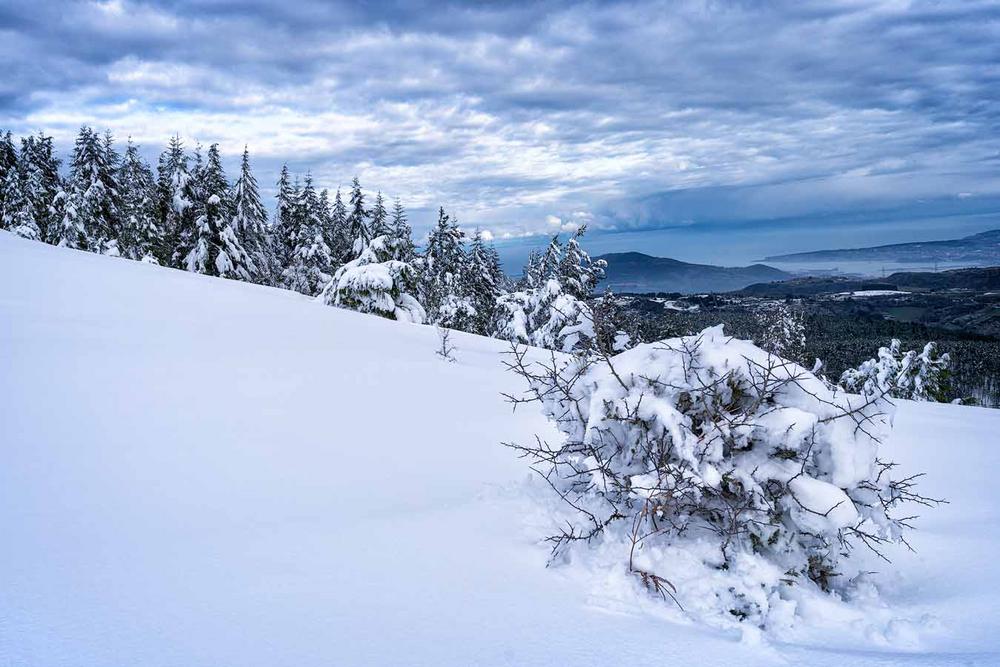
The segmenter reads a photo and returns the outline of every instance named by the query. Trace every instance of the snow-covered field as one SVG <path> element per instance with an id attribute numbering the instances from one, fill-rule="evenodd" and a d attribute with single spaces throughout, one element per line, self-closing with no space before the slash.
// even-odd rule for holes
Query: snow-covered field
<path id="1" fill-rule="evenodd" d="M 499 341 L 455 333 L 457 364 L 435 357 L 436 331 L 319 305 L 295 294 L 31 243 L 0 235 L 0 665 L 508 665 L 729 664 L 887 665 L 1000 664 L 1000 506 L 994 481 L 1000 466 L 1000 411 L 945 405 L 901 404 L 887 453 L 910 470 L 927 470 L 922 492 L 951 501 L 921 518 L 911 540 L 918 553 L 894 552 L 894 564 L 881 570 L 883 608 L 849 619 L 838 606 L 810 610 L 798 636 L 762 639 L 755 634 L 715 630 L 687 621 L 675 608 L 645 595 L 613 566 L 598 571 L 590 558 L 547 570 L 541 485 L 530 480 L 523 462 L 497 443 L 553 431 L 530 409 L 513 415 L 499 393 L 520 388 L 518 380 L 501 369 Z"/>
<path id="2" fill-rule="evenodd" d="M 896 290 L 862 290 L 858 291 L 837 293 L 831 297 L 838 300 L 842 300 L 852 298 L 862 298 L 888 296 L 911 294 L 909 292 Z"/>

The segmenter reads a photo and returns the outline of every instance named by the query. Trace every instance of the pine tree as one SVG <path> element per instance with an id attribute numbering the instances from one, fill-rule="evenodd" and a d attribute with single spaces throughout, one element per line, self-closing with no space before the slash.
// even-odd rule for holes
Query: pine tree
<path id="1" fill-rule="evenodd" d="M 61 205 L 62 183 L 58 173 L 60 162 L 54 155 L 52 138 L 40 134 L 21 139 L 21 149 L 18 158 L 16 179 L 19 184 L 20 193 L 16 197 L 17 201 L 15 205 L 10 206 L 8 214 L 17 219 L 17 223 L 10 225 L 12 231 L 28 238 L 56 242 L 52 237 L 54 231 L 58 229 L 62 217 L 58 209 Z"/>
<path id="2" fill-rule="evenodd" d="M 342 198 L 340 189 L 338 188 L 332 205 L 327 233 L 327 242 L 331 251 L 331 255 L 334 265 L 339 266 L 349 262 L 353 245 L 353 240 L 350 235 L 347 219 L 348 215 L 347 210 Z"/>
<path id="3" fill-rule="evenodd" d="M 468 254 L 467 267 L 464 280 L 466 292 L 469 296 L 476 313 L 471 332 L 488 336 L 491 321 L 493 320 L 498 298 L 502 295 L 504 278 L 499 262 L 499 258 L 494 248 L 485 244 L 481 233 L 477 231 L 472 240 Z"/>
<path id="4" fill-rule="evenodd" d="M 333 249 L 333 229 L 331 209 L 331 204 L 329 196 L 329 190 L 323 187 L 319 192 L 318 198 L 320 214 L 324 239 L 327 245 L 331 250 L 331 260 Z"/>
<path id="5" fill-rule="evenodd" d="M 351 253 L 352 258 L 359 257 L 362 251 L 372 239 L 371 229 L 368 224 L 369 213 L 364 207 L 364 196 L 357 176 L 353 178 L 350 202 L 350 211 L 347 219 L 348 233 L 353 242 Z"/>
<path id="6" fill-rule="evenodd" d="M 611 290 L 607 289 L 602 296 L 593 305 L 592 312 L 595 334 L 594 343 L 601 354 L 613 355 L 628 349 L 642 342 L 640 331 L 640 320 L 626 312 L 618 303 L 618 299 Z"/>
<path id="7" fill-rule="evenodd" d="M 294 246 L 291 253 L 289 264 L 283 274 L 284 285 L 288 288 L 310 296 L 318 294 L 330 280 L 331 261 L 330 250 L 324 239 L 319 201 L 312 180 L 311 175 L 307 175 L 302 189 L 298 194 L 292 212 L 292 219 Z"/>
<path id="8" fill-rule="evenodd" d="M 274 262 L 271 245 L 268 237 L 267 214 L 260 198 L 259 188 L 250 168 L 248 151 L 246 146 L 242 158 L 240 175 L 233 187 L 231 196 L 232 216 L 230 227 L 245 252 L 244 268 L 247 275 L 242 279 L 261 284 L 271 284 Z"/>
<path id="9" fill-rule="evenodd" d="M 383 197 L 381 191 L 378 191 L 370 215 L 370 231 L 372 238 L 389 234 L 390 230 L 388 224 L 388 212 L 385 207 Z"/>
<path id="10" fill-rule="evenodd" d="M 579 299 L 588 299 L 605 274 L 606 261 L 602 260 L 593 261 L 589 255 L 580 245 L 580 240 L 586 231 L 586 225 L 580 227 L 567 243 L 558 266 L 558 277 L 565 291 Z"/>
<path id="11" fill-rule="evenodd" d="M 182 268 L 183 255 L 177 252 L 181 236 L 192 233 L 195 219 L 194 198 L 194 184 L 189 168 L 188 158 L 179 137 L 175 136 L 170 139 L 168 147 L 160 156 L 158 164 L 158 204 L 160 228 L 164 241 L 158 253 L 160 263 Z"/>
<path id="12" fill-rule="evenodd" d="M 848 391 L 862 394 L 870 398 L 882 396 L 920 401 L 948 401 L 950 390 L 950 358 L 948 354 L 939 354 L 936 343 L 928 342 L 919 354 L 914 350 L 902 352 L 900 339 L 892 339 L 889 346 L 880 348 L 876 359 L 867 360 L 857 368 L 845 371 L 840 379 L 840 385 Z"/>
<path id="13" fill-rule="evenodd" d="M 595 329 L 593 313 L 587 303 L 565 292 L 557 279 L 551 277 L 538 287 L 502 295 L 498 300 L 492 328 L 493 336 L 501 339 L 566 352 L 582 352 L 593 350 L 597 336 Z"/>
<path id="14" fill-rule="evenodd" d="M 4 209 L 2 213 L 4 227 L 19 236 L 32 240 L 42 240 L 42 234 L 36 221 L 32 203 L 28 196 L 27 179 L 27 166 L 23 160 L 19 160 L 15 168 L 7 173 L 4 185 L 5 195 Z"/>
<path id="15" fill-rule="evenodd" d="M 322 298 L 327 304 L 408 322 L 423 323 L 427 317 L 423 307 L 414 295 L 417 288 L 417 277 L 412 265 L 394 258 L 398 253 L 398 248 L 393 248 L 394 238 L 387 234 L 375 238 L 362 249 L 360 256 L 339 268 L 323 291 Z"/>
<path id="16" fill-rule="evenodd" d="M 464 234 L 445 212 L 442 206 L 439 210 L 438 222 L 428 238 L 424 260 L 421 290 L 421 299 L 431 322 L 445 327 L 466 330 L 474 328 L 475 310 L 465 288 L 462 277 L 467 267 L 467 261 L 464 249 Z"/>
<path id="17" fill-rule="evenodd" d="M 182 258 L 183 268 L 192 272 L 246 280 L 249 276 L 245 269 L 246 254 L 231 227 L 232 216 L 228 196 L 228 183 L 223 169 L 217 144 L 212 144 L 203 163 L 200 157 L 200 150 L 196 150 L 196 160 L 194 174 L 194 224 L 181 232 L 176 253 Z"/>
<path id="18" fill-rule="evenodd" d="M 13 197 L 15 193 L 7 194 L 13 187 L 20 187 L 19 180 L 17 176 L 18 160 L 17 152 L 13 142 L 11 132 L 7 130 L 0 138 L 0 229 L 7 229 L 5 212 L 7 208 L 6 203 L 8 199 Z M 10 175 L 14 177 L 9 179 Z"/>
<path id="19" fill-rule="evenodd" d="M 71 161 L 71 174 L 67 185 L 63 217 L 54 239 L 57 245 L 119 255 L 118 245 L 121 223 L 121 202 L 115 173 L 118 159 L 109 133 L 103 141 L 91 128 L 83 126 L 77 138 Z"/>
<path id="20" fill-rule="evenodd" d="M 412 230 L 408 222 L 405 210 L 399 199 L 395 198 L 389 229 L 389 233 L 394 239 L 398 254 L 397 259 L 407 262 L 412 262 L 415 258 L 416 253 L 412 235 Z"/>
<path id="21" fill-rule="evenodd" d="M 550 279 L 559 277 L 560 273 L 560 266 L 562 262 L 563 250 L 558 234 L 553 236 L 545 251 L 542 255 L 538 267 L 538 277 L 539 285 Z"/>
<path id="22" fill-rule="evenodd" d="M 151 169 L 140 156 L 137 146 L 129 139 L 121 164 L 118 170 L 117 179 L 121 194 L 121 211 L 122 227 L 119 242 L 119 250 L 123 256 L 137 260 L 154 263 L 158 263 L 157 257 L 162 247 L 163 237 L 157 218 L 157 194 L 155 180 Z"/>
<path id="23" fill-rule="evenodd" d="M 109 197 L 110 212 L 106 220 L 107 227 L 101 230 L 99 237 L 99 244 L 103 253 L 112 255 L 120 256 L 120 238 L 123 232 L 123 221 L 121 191 L 118 181 L 118 173 L 123 159 L 114 146 L 114 139 L 111 131 L 106 129 L 103 142 L 103 172 L 101 176 Z"/>
<path id="24" fill-rule="evenodd" d="M 543 280 L 542 267 L 542 255 L 536 250 L 532 249 L 529 254 L 522 272 L 522 276 L 519 282 L 520 289 L 532 289 L 539 286 Z"/>
<path id="25" fill-rule="evenodd" d="M 295 189 L 292 184 L 287 165 L 283 164 L 277 184 L 276 207 L 274 219 L 271 230 L 272 244 L 272 254 L 278 266 L 282 272 L 288 265 L 295 242 L 292 216 L 296 198 Z"/>

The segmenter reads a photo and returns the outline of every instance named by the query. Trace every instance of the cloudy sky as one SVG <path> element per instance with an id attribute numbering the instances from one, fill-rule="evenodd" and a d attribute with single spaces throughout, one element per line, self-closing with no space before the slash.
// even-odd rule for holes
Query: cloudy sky
<path id="1" fill-rule="evenodd" d="M 741 262 L 777 251 L 948 237 L 1000 227 L 1000 6 L 995 2 L 764 1 L 389 3 L 334 3 L 311 0 L 80 2 L 1 0 L 0 5 L 0 128 L 52 133 L 66 152 L 81 123 L 135 138 L 152 159 L 174 132 L 191 144 L 219 142 L 231 163 L 248 143 L 259 179 L 270 188 L 282 162 L 333 189 L 358 174 L 366 187 L 403 198 L 421 231 L 441 203 L 467 227 L 488 230 L 497 240 L 532 238 L 587 222 L 595 250 L 634 249 L 691 260 Z"/>

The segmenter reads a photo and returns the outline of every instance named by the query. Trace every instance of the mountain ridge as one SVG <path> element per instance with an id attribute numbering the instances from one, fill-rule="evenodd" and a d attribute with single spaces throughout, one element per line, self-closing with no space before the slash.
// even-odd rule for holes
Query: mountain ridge
<path id="1" fill-rule="evenodd" d="M 907 261 L 973 261 L 987 263 L 1000 263 L 1000 229 L 995 229 L 955 239 L 911 242 L 852 248 L 831 249 L 765 256 L 762 261 L 778 262 L 791 261 L 815 262 L 832 260 L 847 261 L 880 260 Z"/>
<path id="2" fill-rule="evenodd" d="M 760 263 L 742 267 L 728 267 L 706 264 L 690 263 L 667 257 L 658 257 L 635 251 L 618 253 L 607 253 L 595 258 L 608 262 L 607 273 L 602 285 L 619 292 L 677 292 L 681 293 L 722 292 L 741 289 L 755 283 L 776 281 L 791 278 L 791 273 Z"/>

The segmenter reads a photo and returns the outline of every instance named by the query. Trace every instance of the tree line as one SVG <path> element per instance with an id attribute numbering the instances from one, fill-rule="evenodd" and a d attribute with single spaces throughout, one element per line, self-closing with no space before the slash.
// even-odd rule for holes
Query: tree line
<path id="1" fill-rule="evenodd" d="M 355 176 L 348 192 L 317 187 L 310 174 L 294 178 L 285 165 L 280 172 L 273 215 L 265 207 L 245 148 L 235 182 L 224 171 L 218 144 L 187 150 L 179 137 L 172 136 L 153 170 L 129 138 L 122 152 L 110 132 L 100 133 L 84 125 L 75 140 L 65 178 L 51 138 L 41 133 L 21 138 L 17 146 L 10 131 L 0 134 L 0 227 L 23 237 L 60 246 L 130 259 L 213 276 L 290 289 L 334 305 L 399 320 L 424 323 L 567 351 L 601 340 L 621 346 L 628 336 L 617 335 L 607 316 L 596 315 L 603 334 L 594 329 L 595 312 L 587 300 L 604 274 L 603 261 L 593 261 L 581 246 L 582 227 L 565 242 L 555 235 L 543 251 L 532 253 L 519 279 L 504 275 L 496 249 L 478 232 L 469 237 L 442 206 L 436 223 L 421 248 L 415 243 L 405 208 L 397 198 L 390 205 L 380 191 L 370 198 Z"/>

